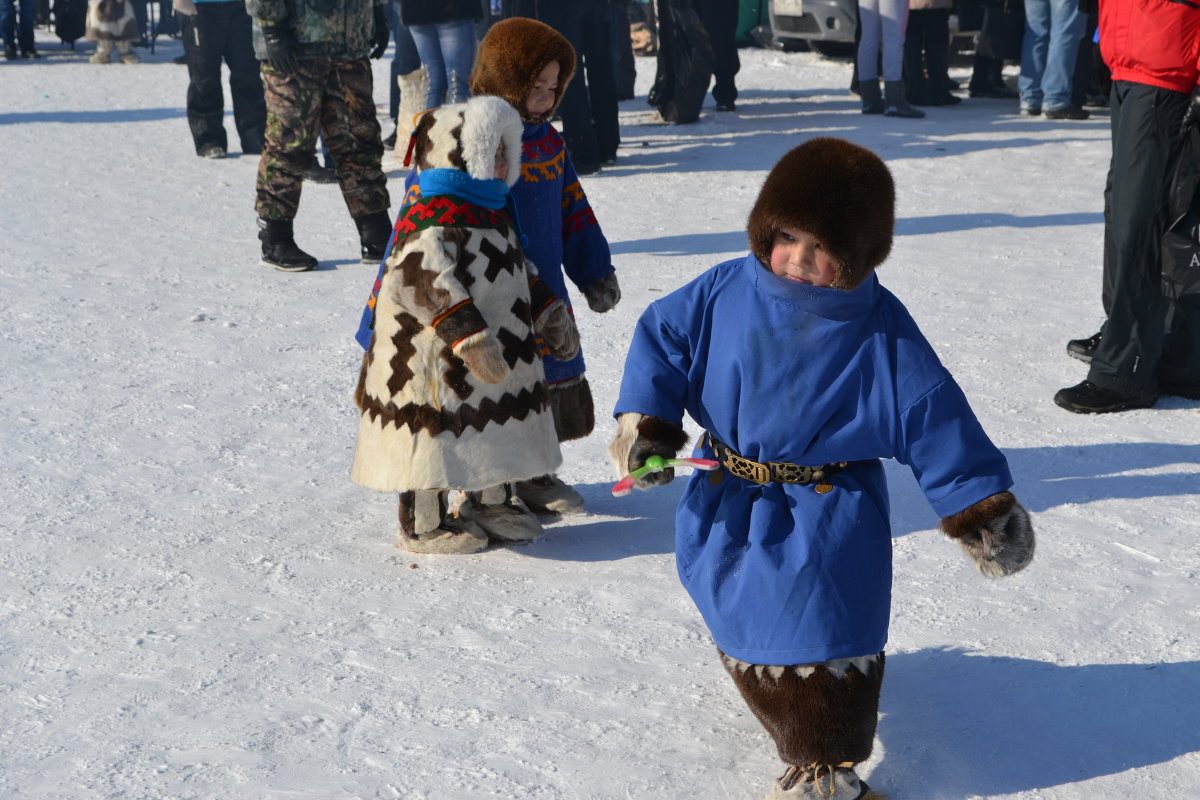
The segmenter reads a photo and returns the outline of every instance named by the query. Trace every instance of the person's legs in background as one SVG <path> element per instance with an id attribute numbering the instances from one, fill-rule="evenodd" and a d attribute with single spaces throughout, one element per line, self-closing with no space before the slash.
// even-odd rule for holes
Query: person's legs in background
<path id="1" fill-rule="evenodd" d="M 635 95 L 636 70 L 631 37 L 631 26 L 628 6 L 629 0 L 614 0 L 610 12 L 610 31 L 612 43 L 612 55 L 618 102 L 633 99 Z"/>
<path id="2" fill-rule="evenodd" d="M 396 127 L 384 141 L 385 149 L 394 149 L 398 134 L 402 91 L 400 87 L 401 79 L 421 69 L 421 58 L 409 29 L 402 24 L 399 3 L 394 0 L 388 3 L 389 22 L 394 45 L 394 53 L 390 68 L 389 95 L 389 115 Z M 421 90 L 421 98 L 406 98 L 405 108 L 423 106 L 425 101 L 423 76 L 420 85 L 414 85 L 410 91 Z M 411 120 L 405 120 L 405 130 L 411 125 Z M 408 81 L 410 85 L 416 82 Z"/>
<path id="3" fill-rule="evenodd" d="M 593 114 L 584 63 L 587 10 L 590 0 L 576 3 L 551 3 L 540 7 L 539 19 L 562 35 L 574 48 L 576 55 L 575 75 L 565 89 L 558 111 L 562 121 L 561 132 L 569 154 L 578 174 L 585 175 L 594 173 L 600 169 L 601 156 Z"/>
<path id="4" fill-rule="evenodd" d="M 235 124 L 242 152 L 247 155 L 256 155 L 261 152 L 265 133 L 266 115 L 259 61 L 253 52 L 252 33 L 253 23 L 243 3 L 235 1 L 230 3 L 202 3 L 197 6 L 220 5 L 228 17 L 224 55 L 229 70 L 231 97 Z"/>
<path id="5" fill-rule="evenodd" d="M 583 29 L 583 51 L 590 108 L 595 132 L 598 156 L 601 164 L 611 164 L 615 162 L 620 140 L 617 91 L 614 65 L 612 59 L 612 40 L 609 9 L 607 0 L 588 0 Z"/>
<path id="6" fill-rule="evenodd" d="M 439 106 L 445 101 L 448 83 L 446 76 L 446 67 L 441 48 L 441 43 L 438 32 L 438 26 L 430 24 L 407 26 L 426 72 L 427 89 L 423 107 L 427 109 Z"/>
<path id="7" fill-rule="evenodd" d="M 189 82 L 186 101 L 186 112 L 197 155 L 208 158 L 220 158 L 226 155 L 228 148 L 227 135 L 223 125 L 224 105 L 222 82 L 222 56 L 228 21 L 222 10 L 226 3 L 201 3 L 196 5 L 197 13 L 189 18 L 189 42 L 187 47 Z"/>
<path id="8" fill-rule="evenodd" d="M 1023 41 L 1018 86 L 1020 93 L 1020 109 L 1022 113 L 1036 115 L 1041 113 L 1044 99 L 1043 80 L 1046 70 L 1051 31 L 1051 0 L 1025 0 L 1025 33 Z"/>
<path id="9" fill-rule="evenodd" d="M 1066 109 L 1071 106 L 1072 87 L 1077 55 L 1087 18 L 1079 9 L 1078 0 L 1049 0 L 1051 24 L 1045 55 L 1045 68 L 1041 80 L 1043 113 L 1048 114 Z"/>
<path id="10" fill-rule="evenodd" d="M 711 92 L 718 111 L 734 111 L 737 94 L 735 77 L 740 68 L 736 42 L 739 7 L 737 0 L 699 0 L 698 9 L 712 46 L 715 59 L 714 80 Z"/>

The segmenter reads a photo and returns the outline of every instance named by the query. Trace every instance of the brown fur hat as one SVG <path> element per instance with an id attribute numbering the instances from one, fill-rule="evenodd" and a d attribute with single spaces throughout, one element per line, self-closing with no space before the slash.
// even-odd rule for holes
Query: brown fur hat
<path id="1" fill-rule="evenodd" d="M 541 71 L 553 60 L 559 63 L 558 85 L 554 105 L 543 119 L 552 118 L 575 69 L 576 54 L 569 42 L 554 29 L 539 21 L 522 17 L 514 17 L 499 21 L 492 25 L 479 45 L 469 85 L 472 95 L 494 95 L 503 98 L 519 111 L 525 122 L 536 122 L 526 118 L 526 102 Z"/>
<path id="2" fill-rule="evenodd" d="M 895 216 L 895 190 L 891 174 L 880 158 L 867 149 L 842 139 L 824 137 L 812 139 L 786 153 L 769 173 L 749 217 L 748 234 L 751 252 L 768 267 L 775 235 L 783 226 L 799 229 L 816 237 L 837 262 L 836 275 L 830 287 L 847 290 L 857 287 L 885 260 L 891 249 Z"/>

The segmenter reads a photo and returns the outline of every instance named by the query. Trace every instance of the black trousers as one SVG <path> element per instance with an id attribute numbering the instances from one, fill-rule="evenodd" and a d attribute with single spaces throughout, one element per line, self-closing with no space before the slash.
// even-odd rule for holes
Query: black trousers
<path id="1" fill-rule="evenodd" d="M 910 102 L 921 104 L 944 96 L 948 91 L 949 9 L 911 9 L 909 13 L 904 46 L 903 73 Z"/>
<path id="2" fill-rule="evenodd" d="M 223 121 L 224 103 L 222 80 L 222 62 L 228 65 L 235 127 L 243 154 L 259 154 L 263 146 L 266 111 L 259 63 L 254 54 L 252 40 L 252 21 L 240 0 L 196 3 L 196 15 L 181 15 L 181 28 L 188 68 L 187 117 L 197 152 L 210 144 L 229 149 Z"/>
<path id="3" fill-rule="evenodd" d="M 1087 378 L 1100 387 L 1126 395 L 1142 395 L 1158 391 L 1160 377 L 1185 378 L 1200 370 L 1200 351 L 1188 348 L 1183 340 L 1195 336 L 1199 321 L 1193 305 L 1169 302 L 1161 293 L 1161 239 L 1167 223 L 1164 208 L 1170 178 L 1182 145 L 1181 126 L 1190 95 L 1130 82 L 1114 82 L 1111 94 L 1112 155 L 1105 190 L 1105 228 L 1102 303 L 1107 317 Z M 1181 338 L 1178 342 L 1166 342 L 1168 329 Z"/>
<path id="4" fill-rule="evenodd" d="M 567 86 L 558 110 L 562 120 L 562 134 L 572 160 L 582 171 L 615 157 L 620 140 L 617 93 L 613 59 L 609 10 L 607 0 L 576 0 L 570 3 L 559 0 L 541 0 L 537 5 L 537 18 L 563 35 L 576 51 L 576 75 Z"/>
<path id="5" fill-rule="evenodd" d="M 715 103 L 733 103 L 737 97 L 735 77 L 740 68 L 740 61 L 737 50 L 736 37 L 739 13 L 739 2 L 735 0 L 696 0 L 696 8 L 708 34 L 715 58 L 714 81 L 711 91 Z"/>

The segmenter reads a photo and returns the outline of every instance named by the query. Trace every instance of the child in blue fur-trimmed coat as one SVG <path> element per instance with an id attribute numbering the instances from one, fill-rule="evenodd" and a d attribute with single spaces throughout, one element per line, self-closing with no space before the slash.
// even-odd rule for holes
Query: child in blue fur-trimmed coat
<path id="1" fill-rule="evenodd" d="M 772 735 L 785 768 L 768 798 L 859 800 L 874 796 L 853 768 L 872 754 L 889 620 L 892 571 L 889 502 L 881 458 L 908 463 L 947 534 L 961 543 L 983 574 L 1001 577 L 1025 568 L 1033 556 L 1034 534 L 1028 515 L 1009 490 L 1012 483 L 1006 459 L 987 437 L 961 391 L 900 301 L 883 287 L 873 273 L 890 252 L 894 223 L 894 187 L 890 173 L 876 154 L 842 139 L 816 138 L 790 151 L 770 172 L 748 220 L 751 254 L 716 266 L 647 308 L 636 327 L 615 412 L 620 425 L 609 452 L 620 476 L 640 468 L 652 454 L 672 458 L 687 441 L 681 422 L 685 412 L 706 431 L 694 455 L 721 461 L 724 470 L 692 474 L 676 512 L 676 557 L 679 577 L 706 621 L 723 664 L 754 714 Z M 673 478 L 666 470 L 639 479 L 641 489 Z"/>
<path id="2" fill-rule="evenodd" d="M 571 308 L 567 279 L 582 292 L 592 312 L 608 312 L 620 300 L 620 290 L 607 241 L 586 196 L 561 135 L 550 122 L 575 71 L 576 55 L 568 41 L 554 29 L 533 19 L 515 17 L 494 23 L 480 43 L 470 82 L 472 95 L 499 95 L 517 109 L 523 120 L 521 177 L 511 190 L 527 242 L 526 253 L 558 297 Z M 543 359 L 559 441 L 586 437 L 594 427 L 593 403 L 582 352 L 564 361 L 549 354 Z M 517 493 L 533 510 L 564 514 L 583 511 L 583 497 L 552 473 L 517 483 Z"/>

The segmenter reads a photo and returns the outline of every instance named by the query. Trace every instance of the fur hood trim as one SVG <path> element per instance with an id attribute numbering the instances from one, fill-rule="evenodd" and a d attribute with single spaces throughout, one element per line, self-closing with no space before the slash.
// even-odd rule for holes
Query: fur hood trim
<path id="1" fill-rule="evenodd" d="M 416 169 L 449 168 L 460 170 L 479 180 L 494 179 L 495 152 L 502 143 L 508 166 L 505 182 L 511 188 L 521 175 L 521 138 L 523 129 L 521 120 L 515 109 L 501 98 L 492 96 L 477 96 L 463 103 L 442 106 L 431 110 L 420 116 L 415 132 L 414 154 Z"/>
<path id="2" fill-rule="evenodd" d="M 850 290 L 861 284 L 887 257 L 891 249 L 895 217 L 895 189 L 891 174 L 880 158 L 868 149 L 839 138 L 822 137 L 813 139 L 793 149 L 783 156 L 768 175 L 749 217 L 748 234 L 751 251 L 764 265 L 768 265 L 775 235 L 783 227 L 797 228 L 814 235 L 838 262 L 832 288 Z"/>
<path id="3" fill-rule="evenodd" d="M 516 108 L 526 122 L 534 123 L 552 118 L 575 71 L 576 55 L 572 46 L 562 35 L 544 23 L 524 17 L 514 17 L 494 23 L 479 45 L 469 85 L 472 95 L 495 95 L 503 98 Z M 544 117 L 538 120 L 525 119 L 525 105 L 540 72 L 553 60 L 559 63 L 559 80 L 554 105 Z"/>

